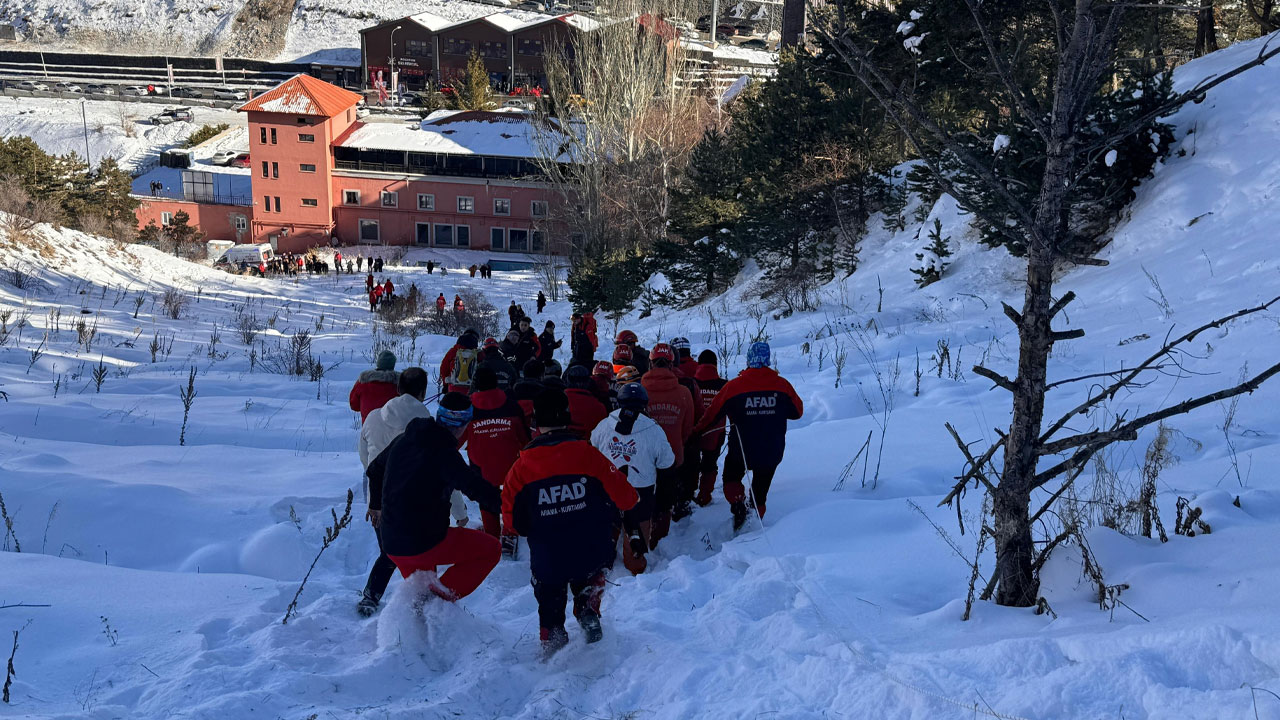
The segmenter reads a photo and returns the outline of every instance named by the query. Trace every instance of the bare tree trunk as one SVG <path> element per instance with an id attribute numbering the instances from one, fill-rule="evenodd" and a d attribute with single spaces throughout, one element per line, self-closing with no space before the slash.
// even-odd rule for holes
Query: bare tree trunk
<path id="1" fill-rule="evenodd" d="M 1200 0 L 1199 6 L 1200 10 L 1197 15 L 1197 27 L 1194 51 L 1195 58 L 1219 49 L 1216 34 L 1214 0 Z"/>

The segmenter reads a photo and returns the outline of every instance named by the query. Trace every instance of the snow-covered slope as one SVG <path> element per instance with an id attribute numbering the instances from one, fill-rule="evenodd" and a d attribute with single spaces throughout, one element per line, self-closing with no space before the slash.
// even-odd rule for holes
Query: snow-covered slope
<path id="1" fill-rule="evenodd" d="M 233 20 L 244 4 L 244 0 L 164 0 L 157 2 L 139 2 L 135 0 L 0 0 L 0 21 L 14 24 L 26 40 L 57 46 L 70 46 L 92 52 L 190 55 L 214 50 L 230 32 Z"/>
<path id="2" fill-rule="evenodd" d="M 1019 301 L 1016 260 L 975 246 L 953 204 L 944 199 L 931 212 L 960 247 L 946 278 L 918 291 L 907 268 L 925 241 L 919 227 L 867 237 L 860 271 L 824 289 L 820 311 L 774 320 L 751 294 L 752 268 L 729 294 L 700 308 L 624 320 L 648 344 L 680 334 L 723 353 L 727 372 L 743 367 L 743 340 L 762 331 L 807 405 L 792 429 L 764 523 L 733 538 L 722 498 L 678 526 L 642 577 L 616 576 L 605 597 L 605 641 L 587 648 L 573 628 L 571 645 L 546 665 L 536 662 L 537 620 L 525 561 L 502 563 L 477 593 L 455 606 L 428 603 L 419 618 L 400 579 L 378 617 L 361 621 L 352 608 L 377 546 L 360 516 L 320 561 L 288 626 L 280 620 L 335 508 L 360 481 L 346 391 L 386 338 L 373 332 L 356 277 L 304 278 L 297 282 L 232 278 L 139 247 L 116 251 L 97 239 L 63 232 L 54 256 L 0 249 L 0 264 L 42 267 L 40 287 L 23 292 L 0 283 L 0 307 L 27 319 L 0 351 L 0 485 L 22 553 L 0 551 L 0 602 L 50 605 L 0 609 L 0 638 L 22 628 L 11 712 L 23 717 L 736 718 L 970 718 L 992 712 L 1033 719 L 1280 717 L 1279 689 L 1280 479 L 1275 386 L 1243 398 L 1228 426 L 1219 406 L 1171 421 L 1178 463 L 1161 474 L 1158 501 L 1168 527 L 1180 495 L 1203 509 L 1213 533 L 1156 542 L 1097 528 L 1088 537 L 1109 584 L 1129 584 L 1114 612 L 1101 612 L 1068 547 L 1050 562 L 1043 591 L 1058 617 L 979 603 L 970 622 L 959 621 L 969 569 L 911 503 L 971 554 L 974 538 L 956 531 L 954 510 L 934 508 L 963 463 L 941 423 L 950 420 L 967 440 L 988 439 L 1008 415 L 1008 398 L 965 369 L 978 360 L 1004 373 L 1013 367 L 1016 341 L 998 303 Z M 1280 72 L 1267 66 L 1225 84 L 1175 117 L 1179 148 L 1143 187 L 1105 255 L 1110 266 L 1072 271 L 1061 284 L 1078 292 L 1066 323 L 1089 333 L 1054 353 L 1054 379 L 1114 369 L 1147 355 L 1166 334 L 1280 294 L 1280 262 L 1274 251 L 1280 209 Z M 1190 362 L 1217 375 L 1167 378 L 1112 402 L 1109 412 L 1132 412 L 1187 397 L 1274 362 L 1280 330 L 1274 312 L 1207 334 Z M 490 282 L 458 270 L 487 255 L 453 251 L 447 277 L 407 268 L 387 272 L 401 289 L 414 281 L 428 293 L 478 290 L 500 308 L 514 298 L 529 307 L 539 285 L 531 273 L 500 273 Z M 303 329 L 330 370 L 318 384 L 266 373 L 233 328 L 238 307 L 259 317 L 267 350 Z M 862 464 L 834 491 L 845 466 L 886 416 L 875 373 L 891 378 L 898 364 L 878 483 L 862 487 Z M 1256 42 L 1215 54 L 1179 69 L 1180 87 L 1256 52 Z M 393 345 L 404 365 L 437 363 L 451 339 L 431 336 Z M 1132 484 L 1152 432 L 1108 458 L 1122 483 Z M 156 297 L 170 285 L 194 295 L 181 320 L 167 319 Z M 194 365 L 197 392 L 182 447 L 180 387 Z M 1067 408 L 1083 389 L 1055 392 L 1049 412 Z M 98 330 L 90 347 L 76 346 L 80 319 Z M 560 301 L 545 313 L 564 329 L 570 307 Z M 940 341 L 948 346 L 952 368 L 932 369 Z M 98 392 L 91 371 L 101 361 L 108 371 Z M 173 346 L 152 361 L 148 342 Z"/>

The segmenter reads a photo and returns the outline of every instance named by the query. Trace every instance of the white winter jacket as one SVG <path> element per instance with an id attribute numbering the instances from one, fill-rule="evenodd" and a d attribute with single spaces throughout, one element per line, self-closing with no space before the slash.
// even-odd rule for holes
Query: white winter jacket
<path id="1" fill-rule="evenodd" d="M 398 437 L 412 420 L 431 416 L 430 412 L 424 404 L 413 396 L 401 394 L 390 400 L 380 408 L 370 413 L 366 419 L 361 429 L 358 442 L 358 454 L 364 468 Z M 466 520 L 468 516 L 464 499 L 459 492 L 454 491 L 451 497 L 451 513 L 455 521 Z M 363 479 L 366 505 L 369 499 L 368 476 Z"/>
<path id="2" fill-rule="evenodd" d="M 616 427 L 622 410 L 616 410 L 597 425 L 591 435 L 591 443 L 620 470 L 627 468 L 628 479 L 633 487 L 641 488 L 655 486 L 657 470 L 671 467 L 676 460 L 664 430 L 651 418 L 642 414 L 637 417 L 630 434 L 618 433 Z"/>

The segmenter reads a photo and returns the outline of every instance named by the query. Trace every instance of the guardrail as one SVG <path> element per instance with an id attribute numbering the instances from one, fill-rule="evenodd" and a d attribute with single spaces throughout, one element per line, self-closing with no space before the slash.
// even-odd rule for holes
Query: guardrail
<path id="1" fill-rule="evenodd" d="M 244 101 L 209 100 L 197 98 L 171 97 L 164 95 L 152 95 L 144 96 L 128 94 L 79 93 L 73 92 L 26 90 L 6 86 L 0 88 L 0 95 L 11 97 L 27 97 L 61 99 L 86 99 L 100 101 L 133 102 L 158 105 L 178 105 L 226 109 L 233 108 Z"/>

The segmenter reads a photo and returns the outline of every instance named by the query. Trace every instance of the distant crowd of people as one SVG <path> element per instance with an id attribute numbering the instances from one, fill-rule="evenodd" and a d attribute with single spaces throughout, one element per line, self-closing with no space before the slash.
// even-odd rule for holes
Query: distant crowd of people
<path id="1" fill-rule="evenodd" d="M 362 416 L 358 451 L 365 470 L 367 517 L 377 532 L 380 550 L 356 609 L 365 617 L 375 613 L 393 573 L 436 572 L 440 566 L 451 566 L 431 581 L 431 593 L 450 602 L 474 592 L 503 557 L 518 557 L 520 536 L 526 537 L 544 657 L 566 646 L 565 611 L 568 600 L 589 644 L 602 638 L 601 603 L 608 573 L 620 556 L 625 570 L 639 575 L 648 569 L 648 556 L 694 508 L 710 506 L 724 447 L 723 492 L 735 532 L 752 516 L 764 518 L 769 490 L 784 452 L 787 422 L 802 417 L 803 404 L 791 385 L 772 368 L 768 343 L 753 343 L 747 355 L 747 368 L 730 381 L 721 377 L 716 353 L 707 348 L 694 357 L 689 339 L 679 336 L 646 350 L 632 330 L 619 331 L 605 359 L 600 359 L 594 312 L 573 313 L 566 366 L 555 358 L 563 344 L 549 320 L 540 334 L 514 299 L 509 309 L 510 326 L 500 340 L 467 329 L 441 360 L 435 394 L 426 370 L 414 366 L 396 374 L 394 355 L 384 351 L 351 389 L 350 406 Z M 463 495 L 480 504 L 482 529 L 470 529 Z M 539 292 L 537 313 L 544 311 L 547 299 Z M 425 403 L 439 399 L 434 416 Z"/>

